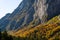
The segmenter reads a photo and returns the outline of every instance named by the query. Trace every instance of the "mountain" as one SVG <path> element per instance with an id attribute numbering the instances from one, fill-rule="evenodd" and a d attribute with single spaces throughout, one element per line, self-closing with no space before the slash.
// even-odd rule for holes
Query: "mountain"
<path id="1" fill-rule="evenodd" d="M 59 15 L 60 13 L 60 0 L 53 0 L 55 1 L 51 0 L 23 0 L 19 5 L 11 14 L 7 15 L 1 19 L 0 20 L 3 20 L 1 21 L 0 22 L 0 28 L 3 32 L 4 30 L 11 31 L 9 30 L 14 31 L 16 31 L 21 29 L 25 27 L 30 27 L 28 26 L 34 27 L 38 25 L 39 24 L 43 24 L 47 22 L 49 20 L 55 16 Z M 7 17 L 6 18 L 6 16 L 7 16 Z"/>
<path id="2" fill-rule="evenodd" d="M 7 30 L 5 28 L 8 24 L 10 20 L 8 19 L 11 14 L 9 13 L 7 13 L 4 17 L 0 19 L 0 27 L 1 31 Z"/>
<path id="3" fill-rule="evenodd" d="M 48 21 L 47 23 L 43 24 L 39 24 L 38 26 L 34 27 L 26 27 L 21 30 L 17 31 L 18 32 L 13 32 L 12 35 L 18 37 L 19 35 L 21 39 L 22 37 L 22 40 L 26 40 L 24 39 L 29 40 L 60 40 L 60 15 L 58 16 L 57 16 Z"/>

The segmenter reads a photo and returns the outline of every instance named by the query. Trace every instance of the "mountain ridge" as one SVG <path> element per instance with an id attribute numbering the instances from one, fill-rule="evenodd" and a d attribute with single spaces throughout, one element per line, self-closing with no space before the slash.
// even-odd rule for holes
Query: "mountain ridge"
<path id="1" fill-rule="evenodd" d="M 7 19 L 1 23 L 0 24 L 0 29 L 3 30 L 4 31 L 5 30 L 9 31 L 12 30 L 10 31 L 15 30 L 13 31 L 17 30 L 16 31 L 24 27 L 28 27 L 31 23 L 33 26 L 32 27 L 36 26 L 36 25 L 45 23 L 46 22 L 53 17 L 60 14 L 60 10 L 59 12 L 60 6 L 59 8 L 60 2 L 59 4 L 60 0 L 53 0 L 55 1 L 49 0 L 50 1 L 46 0 L 32 0 L 34 1 L 30 0 L 24 0 L 20 3 L 22 4 L 18 4 L 20 5 L 11 13 L 13 14 L 9 14 L 11 15 L 7 18 L 6 16 Z M 58 7 L 58 8 L 57 9 L 57 7 Z M 55 11 L 55 9 L 56 9 L 56 10 Z M 57 14 L 57 12 L 58 12 L 58 13 Z M 4 24 L 5 24 L 5 25 L 4 26 Z M 2 29 L 2 28 L 3 28 L 4 29 Z"/>

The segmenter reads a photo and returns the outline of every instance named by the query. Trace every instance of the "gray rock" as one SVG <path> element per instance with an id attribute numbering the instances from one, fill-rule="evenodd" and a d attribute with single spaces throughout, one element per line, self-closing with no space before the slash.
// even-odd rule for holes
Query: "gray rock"
<path id="1" fill-rule="evenodd" d="M 5 21 L 7 21 L 7 22 L 2 22 L 2 23 L 0 23 L 1 25 L 0 27 L 2 29 L 3 28 L 3 30 L 8 30 L 9 31 L 9 30 L 18 30 L 26 26 L 27 27 L 32 24 L 33 26 L 35 26 L 41 23 L 44 23 L 47 22 L 50 19 L 55 16 L 60 14 L 60 0 L 23 0 L 21 3 L 21 4 L 19 4 L 19 6 L 12 12 L 12 14 L 10 14 L 10 16 L 8 18 L 6 17 L 7 19 Z M 2 23 L 4 23 L 3 25 Z M 10 20 L 8 21 L 8 20 Z M 5 24 L 5 26 L 4 25 Z M 1 20 L 2 20 L 2 19 Z M 0 22 L 1 22 L 1 21 Z M 4 27 L 4 28 L 3 27 Z"/>

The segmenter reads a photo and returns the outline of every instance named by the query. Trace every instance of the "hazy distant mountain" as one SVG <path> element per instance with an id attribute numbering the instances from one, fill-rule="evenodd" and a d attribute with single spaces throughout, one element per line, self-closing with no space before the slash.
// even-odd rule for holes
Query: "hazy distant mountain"
<path id="1" fill-rule="evenodd" d="M 32 27 L 33 27 L 41 23 L 45 23 L 46 22 L 53 17 L 60 14 L 60 0 L 24 0 L 20 3 L 22 4 L 18 4 L 20 5 L 12 12 L 12 14 L 7 15 L 1 19 L 3 21 L 0 21 L 0 28 L 3 30 L 18 30 L 24 27 L 29 27 L 27 26 L 32 25 Z"/>

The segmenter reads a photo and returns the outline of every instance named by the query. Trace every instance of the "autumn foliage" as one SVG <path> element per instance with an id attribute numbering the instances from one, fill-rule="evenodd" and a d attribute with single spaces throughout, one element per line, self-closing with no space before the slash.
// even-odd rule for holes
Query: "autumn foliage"
<path id="1" fill-rule="evenodd" d="M 18 36 L 25 38 L 27 40 L 60 40 L 60 16 L 57 16 L 53 18 L 46 23 L 45 24 L 41 24 L 35 27 L 26 27 L 21 30 L 20 30 L 13 35 Z M 30 26 L 31 26 L 31 25 L 30 24 Z"/>

